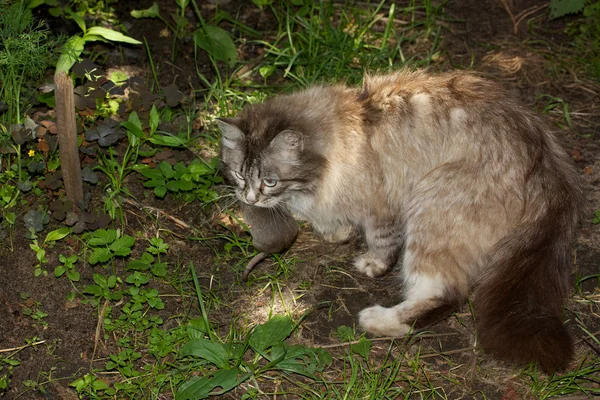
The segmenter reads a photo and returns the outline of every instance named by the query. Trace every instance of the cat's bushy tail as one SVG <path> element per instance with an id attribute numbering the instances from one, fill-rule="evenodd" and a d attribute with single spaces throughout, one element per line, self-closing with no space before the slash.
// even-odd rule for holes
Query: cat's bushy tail
<path id="1" fill-rule="evenodd" d="M 538 184 L 556 189 L 550 199 L 530 198 L 521 222 L 514 231 L 498 243 L 493 249 L 486 274 L 475 291 L 473 301 L 479 341 L 483 348 L 497 358 L 516 363 L 538 362 L 545 371 L 553 371 L 565 368 L 573 356 L 573 344 L 570 334 L 562 322 L 563 304 L 569 290 L 569 276 L 572 262 L 571 245 L 580 210 L 580 192 L 576 184 L 558 176 L 551 176 L 550 171 L 537 171 L 538 175 L 531 178 Z"/>

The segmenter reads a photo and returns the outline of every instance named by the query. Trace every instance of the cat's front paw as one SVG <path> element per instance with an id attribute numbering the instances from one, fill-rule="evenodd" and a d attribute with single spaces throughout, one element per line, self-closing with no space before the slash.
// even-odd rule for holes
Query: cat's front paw
<path id="1" fill-rule="evenodd" d="M 359 327 L 363 330 L 378 336 L 400 337 L 404 336 L 411 331 L 411 327 L 408 325 L 400 322 L 398 311 L 393 308 L 388 308 L 377 305 L 362 310 L 359 314 Z"/>
<path id="2" fill-rule="evenodd" d="M 357 270 L 366 275 L 370 277 L 375 277 L 380 276 L 389 270 L 390 266 L 386 263 L 378 259 L 372 257 L 369 252 L 356 258 L 354 262 L 354 266 Z"/>

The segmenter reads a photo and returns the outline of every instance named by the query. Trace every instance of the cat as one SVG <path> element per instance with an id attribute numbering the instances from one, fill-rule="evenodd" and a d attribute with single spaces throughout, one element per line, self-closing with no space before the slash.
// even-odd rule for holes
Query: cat
<path id="1" fill-rule="evenodd" d="M 369 250 L 354 260 L 354 267 L 369 277 L 379 277 L 399 263 L 405 290 L 403 303 L 387 308 L 376 304 L 359 312 L 359 327 L 375 335 L 399 337 L 435 321 L 439 314 L 457 309 L 471 293 L 479 344 L 496 358 L 516 363 L 538 362 L 547 372 L 566 368 L 573 355 L 573 342 L 562 320 L 564 300 L 568 293 L 572 241 L 583 202 L 577 174 L 545 121 L 526 108 L 495 83 L 465 72 L 433 73 L 405 70 L 383 75 L 365 76 L 362 87 L 352 88 L 344 85 L 316 86 L 290 94 L 276 96 L 261 104 L 247 106 L 234 118 L 219 118 L 222 142 L 221 159 L 224 173 L 235 187 L 238 199 L 254 207 L 287 209 L 298 218 L 310 221 L 317 232 L 329 241 L 344 241 L 361 231 Z"/>

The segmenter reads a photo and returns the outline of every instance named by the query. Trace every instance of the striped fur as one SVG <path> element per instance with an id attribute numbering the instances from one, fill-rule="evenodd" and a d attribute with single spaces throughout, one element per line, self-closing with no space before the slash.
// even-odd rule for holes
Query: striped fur
<path id="1" fill-rule="evenodd" d="M 239 198 L 260 207 L 285 206 L 293 215 L 310 221 L 325 238 L 343 240 L 357 230 L 363 232 L 369 251 L 355 260 L 355 267 L 369 277 L 381 276 L 401 260 L 406 300 L 393 307 L 372 306 L 359 312 L 360 327 L 377 335 L 404 335 L 412 329 L 435 321 L 441 313 L 454 309 L 472 292 L 480 344 L 497 358 L 520 363 L 536 361 L 548 371 L 566 367 L 572 355 L 572 342 L 561 320 L 563 301 L 568 292 L 571 244 L 582 199 L 577 176 L 546 123 L 494 83 L 465 73 L 430 74 L 404 71 L 386 75 L 366 77 L 362 89 L 342 86 L 317 86 L 289 95 L 278 96 L 262 104 L 246 107 L 236 118 L 221 121 L 223 144 L 222 159 L 225 173 L 236 185 Z M 275 187 L 264 186 L 264 177 L 277 180 Z"/>

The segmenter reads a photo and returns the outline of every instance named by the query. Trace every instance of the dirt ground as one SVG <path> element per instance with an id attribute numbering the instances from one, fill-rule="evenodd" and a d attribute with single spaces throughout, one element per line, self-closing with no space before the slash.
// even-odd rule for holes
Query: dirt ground
<path id="1" fill-rule="evenodd" d="M 510 16 L 500 0 L 449 1 L 445 13 L 453 18 L 444 21 L 441 47 L 444 67 L 467 66 L 506 85 L 528 104 L 534 106 L 539 95 L 550 94 L 568 103 L 576 133 L 566 128 L 557 133 L 584 181 L 587 204 L 580 226 L 574 254 L 573 294 L 568 303 L 567 319 L 582 318 L 596 336 L 600 330 L 599 310 L 582 301 L 583 294 L 574 290 L 577 278 L 600 273 L 600 225 L 591 224 L 593 211 L 600 208 L 600 141 L 596 134 L 600 127 L 600 83 L 577 75 L 575 68 L 552 73 L 551 62 L 559 53 L 568 51 L 569 38 L 562 32 L 569 18 L 549 22 L 544 14 L 545 1 L 508 1 L 513 16 L 536 7 L 542 7 L 520 23 L 516 35 Z M 15 369 L 7 399 L 77 399 L 77 394 L 67 387 L 73 376 L 80 376 L 92 366 L 102 366 L 100 360 L 115 349 L 96 338 L 97 316 L 89 305 L 67 301 L 67 294 L 73 289 L 67 279 L 56 279 L 51 273 L 45 277 L 34 277 L 35 253 L 29 249 L 30 240 L 23 239 L 23 228 L 16 228 L 13 252 L 0 246 L 0 350 L 23 346 L 25 339 L 45 340 L 44 345 L 29 347 L 19 354 L 22 365 Z M 342 245 L 325 244 L 304 225 L 296 242 L 284 257 L 290 264 L 290 271 L 282 278 L 280 296 L 294 305 L 293 313 L 297 315 L 310 311 L 301 326 L 297 340 L 313 345 L 331 345 L 337 325 L 354 325 L 359 310 L 375 303 L 390 306 L 401 301 L 402 289 L 398 283 L 391 283 L 389 278 L 367 279 L 349 268 L 351 259 L 365 249 L 360 240 Z M 235 317 L 246 316 L 259 323 L 266 319 L 265 308 L 274 302 L 276 311 L 284 302 L 273 299 L 270 291 L 261 291 L 266 281 L 257 279 L 248 284 L 239 280 L 246 258 L 216 258 L 214 252 L 200 241 L 184 240 L 193 234 L 164 215 L 170 215 L 193 226 L 204 227 L 219 212 L 147 198 L 142 203 L 166 211 L 157 218 L 161 228 L 171 230 L 169 261 L 174 263 L 194 261 L 202 287 L 210 287 L 216 297 L 224 299 L 231 306 L 215 309 L 211 316 L 225 325 Z M 526 397 L 508 368 L 474 349 L 473 319 L 465 306 L 462 311 L 430 328 L 438 336 L 419 340 L 421 354 L 431 358 L 433 367 L 445 368 L 447 358 L 465 371 L 463 385 L 446 389 L 449 398 L 483 398 L 475 393 L 482 391 L 488 399 L 514 399 Z M 169 60 L 170 42 L 161 41 L 155 21 L 129 19 L 128 10 L 151 6 L 149 1 L 134 1 L 122 6 L 118 15 L 133 37 L 146 37 L 156 60 Z M 188 52 L 183 51 L 176 69 L 165 67 L 161 79 L 185 86 L 200 87 Z M 137 207 L 126 205 L 127 230 L 144 236 L 156 231 L 158 222 L 149 221 Z M 144 69 L 149 65 L 142 48 L 118 54 L 115 50 L 107 60 Z M 576 339 L 578 355 L 600 351 L 572 321 L 569 327 Z M 58 254 L 67 254 L 80 246 L 77 241 L 59 242 L 48 251 L 49 265 L 56 265 Z M 229 1 L 222 5 L 231 11 L 241 8 L 241 15 L 258 25 L 263 22 L 249 10 L 251 2 Z M 44 327 L 22 313 L 25 307 L 35 307 L 35 301 L 48 316 Z M 276 273 L 276 263 L 270 258 L 254 270 L 253 277 Z M 50 381 L 44 391 L 26 391 L 22 383 L 28 380 L 39 382 Z M 598 297 L 598 278 L 584 281 L 581 289 Z M 81 282 L 91 282 L 94 266 L 80 266 Z M 181 312 L 182 304 L 166 299 L 165 314 Z M 470 374 L 475 365 L 484 365 L 490 376 Z M 101 193 L 95 193 L 93 201 L 102 208 Z M 526 25 L 532 17 L 536 26 L 533 34 Z M 132 178 L 131 187 L 141 192 L 141 184 Z M 390 344 L 375 341 L 374 348 L 384 349 Z M 549 113 L 556 122 L 562 121 L 561 113 Z M 176 294 L 172 287 L 165 286 L 160 292 Z"/>

